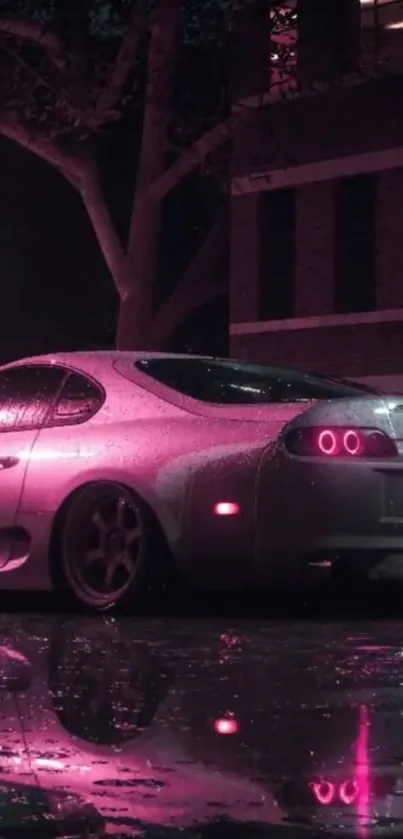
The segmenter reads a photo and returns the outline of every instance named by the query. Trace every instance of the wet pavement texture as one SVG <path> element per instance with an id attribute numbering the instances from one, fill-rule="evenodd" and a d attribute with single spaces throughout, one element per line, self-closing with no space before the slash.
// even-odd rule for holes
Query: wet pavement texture
<path id="1" fill-rule="evenodd" d="M 267 617 L 116 617 L 4 614 L 0 619 L 0 837 L 97 836 L 104 834 L 152 839 L 291 839 L 338 836 L 403 835 L 403 624 L 398 615 L 371 617 L 365 614 Z"/>

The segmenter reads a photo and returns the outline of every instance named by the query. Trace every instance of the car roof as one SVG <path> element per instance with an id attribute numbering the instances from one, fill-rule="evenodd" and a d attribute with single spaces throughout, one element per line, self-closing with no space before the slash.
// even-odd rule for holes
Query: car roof
<path id="1" fill-rule="evenodd" d="M 137 360 L 158 359 L 173 359 L 190 358 L 202 360 L 213 360 L 208 356 L 174 353 L 108 350 L 77 351 L 59 352 L 31 356 L 22 358 L 3 366 L 3 369 L 26 364 L 43 364 L 60 365 L 73 368 L 96 378 L 100 378 L 117 365 L 126 365 L 132 367 Z"/>

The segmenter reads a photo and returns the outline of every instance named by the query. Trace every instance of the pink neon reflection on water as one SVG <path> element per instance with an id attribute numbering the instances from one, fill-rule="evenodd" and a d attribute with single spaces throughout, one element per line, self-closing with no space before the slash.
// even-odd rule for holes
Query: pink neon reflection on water
<path id="1" fill-rule="evenodd" d="M 367 706 L 361 705 L 359 709 L 358 734 L 356 744 L 356 760 L 355 781 L 359 791 L 356 800 L 357 828 L 357 835 L 363 839 L 367 839 L 368 835 L 369 808 L 370 794 L 370 776 L 369 753 L 369 726 L 370 724 Z"/>
<path id="2" fill-rule="evenodd" d="M 218 516 L 233 516 L 238 514 L 240 510 L 239 506 L 236 502 L 228 501 L 222 501 L 216 503 L 213 508 L 213 513 Z"/>
<path id="3" fill-rule="evenodd" d="M 313 784 L 313 788 L 314 794 L 318 802 L 323 805 L 327 806 L 331 804 L 334 798 L 335 794 L 335 785 L 328 781 L 321 781 Z"/>
<path id="4" fill-rule="evenodd" d="M 239 725 L 236 719 L 232 717 L 227 717 L 223 718 L 219 718 L 215 720 L 213 726 L 216 733 L 222 735 L 233 735 L 238 733 L 239 729 Z"/>
<path id="5" fill-rule="evenodd" d="M 327 780 L 322 780 L 313 784 L 312 787 L 316 799 L 322 806 L 329 806 L 334 800 L 338 798 L 340 802 L 350 807 L 356 800 L 359 794 L 359 788 L 356 779 L 346 779 L 337 785 Z"/>
<path id="6" fill-rule="evenodd" d="M 354 780 L 348 780 L 341 783 L 339 790 L 339 795 L 341 802 L 348 806 L 353 804 L 357 798 L 359 794 L 359 788 L 357 782 Z"/>

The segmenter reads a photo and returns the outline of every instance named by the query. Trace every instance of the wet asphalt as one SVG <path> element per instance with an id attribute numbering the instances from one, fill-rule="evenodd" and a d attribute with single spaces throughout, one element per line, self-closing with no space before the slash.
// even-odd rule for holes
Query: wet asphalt
<path id="1" fill-rule="evenodd" d="M 270 599 L 268 595 L 185 597 L 178 602 L 146 604 L 142 615 L 117 617 L 64 614 L 62 605 L 18 598 L 3 604 L 0 619 L 0 837 L 101 836 L 200 839 L 313 839 L 320 836 L 403 836 L 403 597 L 393 588 L 335 597 L 327 593 Z"/>

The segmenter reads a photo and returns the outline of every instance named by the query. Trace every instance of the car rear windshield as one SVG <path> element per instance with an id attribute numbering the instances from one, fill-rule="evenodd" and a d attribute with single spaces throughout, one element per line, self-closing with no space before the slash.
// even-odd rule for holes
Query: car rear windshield
<path id="1" fill-rule="evenodd" d="M 144 359 L 136 363 L 137 368 L 157 381 L 181 394 L 207 403 L 226 404 L 256 404 L 292 402 L 349 398 L 360 396 L 373 392 L 367 387 L 341 380 L 328 379 L 319 375 L 313 375 L 290 369 L 270 367 L 228 360 L 196 358 L 160 358 Z"/>

